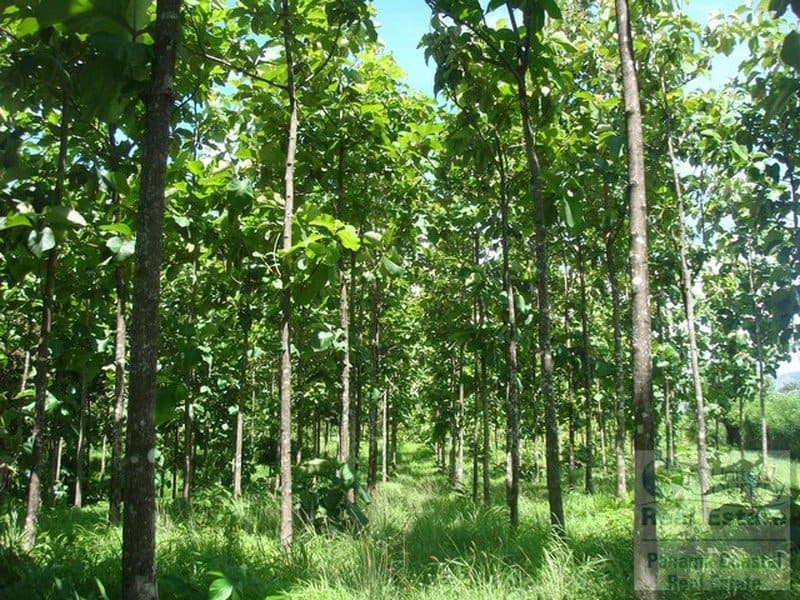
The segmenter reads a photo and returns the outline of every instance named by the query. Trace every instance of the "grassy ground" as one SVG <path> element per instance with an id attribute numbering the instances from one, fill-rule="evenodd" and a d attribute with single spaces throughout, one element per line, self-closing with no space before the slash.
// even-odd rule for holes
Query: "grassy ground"
<path id="1" fill-rule="evenodd" d="M 223 573 L 245 599 L 284 598 L 335 599 L 533 599 L 632 599 L 631 499 L 618 500 L 610 494 L 610 482 L 598 481 L 601 492 L 589 498 L 578 492 L 565 492 L 568 538 L 562 543 L 549 534 L 545 488 L 539 483 L 526 482 L 520 508 L 521 526 L 513 536 L 508 530 L 500 468 L 493 488 L 495 504 L 490 508 L 475 507 L 469 498 L 452 491 L 433 466 L 431 454 L 418 447 L 408 447 L 399 474 L 377 491 L 368 510 L 371 525 L 358 538 L 343 534 L 323 534 L 301 528 L 292 553 L 281 551 L 277 543 L 277 500 L 269 493 L 249 495 L 237 502 L 224 489 L 204 490 L 197 494 L 191 515 L 162 509 L 158 530 L 159 581 L 161 598 L 207 598 L 210 584 Z M 121 529 L 107 525 L 105 503 L 82 510 L 54 509 L 43 512 L 37 546 L 29 558 L 18 557 L 19 527 L 12 513 L 5 513 L 0 524 L 0 598 L 118 598 Z M 796 583 L 792 592 L 757 594 L 759 598 L 800 598 L 800 588 Z M 709 599 L 735 597 L 722 593 L 683 594 L 664 597 Z M 752 591 L 739 597 L 753 598 Z"/>

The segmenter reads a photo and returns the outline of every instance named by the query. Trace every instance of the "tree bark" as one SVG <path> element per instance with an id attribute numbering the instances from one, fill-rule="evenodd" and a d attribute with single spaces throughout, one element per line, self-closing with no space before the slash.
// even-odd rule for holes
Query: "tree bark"
<path id="1" fill-rule="evenodd" d="M 122 264 L 115 268 L 116 298 L 115 341 L 115 379 L 111 466 L 110 496 L 109 509 L 109 521 L 113 524 L 118 524 L 120 520 L 123 489 L 122 445 L 125 409 L 126 337 L 126 323 L 125 316 L 127 297 L 127 288 L 125 278 L 125 268 Z M 115 193 L 118 201 L 118 192 Z"/>
<path id="2" fill-rule="evenodd" d="M 506 371 L 507 385 L 506 417 L 507 439 L 506 451 L 507 455 L 506 490 L 506 498 L 510 513 L 510 524 L 513 530 L 519 525 L 519 487 L 520 465 L 519 428 L 519 411 L 518 360 L 517 354 L 518 336 L 514 290 L 511 278 L 509 232 L 509 198 L 505 159 L 499 138 L 496 134 L 497 163 L 500 179 L 501 249 L 502 248 L 503 287 L 506 294 L 506 322 L 508 333 L 506 352 L 507 367 Z"/>
<path id="3" fill-rule="evenodd" d="M 645 486 L 642 475 L 649 464 L 652 468 L 654 456 L 654 421 L 652 395 L 651 328 L 649 292 L 648 229 L 645 176 L 644 147 L 638 78 L 636 69 L 627 0 L 615 0 L 617 37 L 622 70 L 622 84 L 625 113 L 628 162 L 628 196 L 630 211 L 630 246 L 632 305 L 632 351 L 635 463 L 636 482 L 634 500 L 634 582 L 636 590 L 645 596 L 655 594 L 658 578 L 656 562 L 648 560 L 648 555 L 656 551 L 656 499 L 650 486 Z"/>
<path id="4" fill-rule="evenodd" d="M 80 407 L 78 429 L 78 438 L 76 448 L 76 478 L 74 492 L 74 507 L 81 509 L 82 507 L 85 473 L 85 448 L 86 426 L 88 407 L 88 375 L 86 365 L 82 365 L 80 377 L 81 382 L 80 397 Z"/>
<path id="5" fill-rule="evenodd" d="M 465 393 L 463 377 L 463 359 L 464 349 L 462 344 L 459 361 L 458 378 L 458 400 L 457 423 L 457 444 L 456 467 L 456 475 L 455 482 L 456 488 L 459 492 L 463 491 L 464 485 L 464 432 L 465 410 Z"/>
<path id="6" fill-rule="evenodd" d="M 553 384 L 553 365 L 551 331 L 550 298 L 547 267 L 548 259 L 545 211 L 545 202 L 539 161 L 534 142 L 534 134 L 526 83 L 528 67 L 527 59 L 517 72 L 517 87 L 527 163 L 529 168 L 531 193 L 534 200 L 535 256 L 537 275 L 537 291 L 539 318 L 539 349 L 541 353 L 541 372 L 542 392 L 545 402 L 547 475 L 548 498 L 551 524 L 557 533 L 563 534 L 565 530 L 561 484 L 561 474 L 557 407 Z"/>
<path id="7" fill-rule="evenodd" d="M 291 378 L 292 374 L 291 359 L 291 326 L 292 306 L 290 286 L 290 261 L 287 257 L 284 262 L 281 274 L 282 279 L 280 336 L 281 340 L 280 428 L 280 472 L 281 488 L 280 541 L 283 546 L 291 545 L 293 537 L 291 451 L 292 406 L 291 401 L 292 389 Z M 289 122 L 287 136 L 287 147 L 284 178 L 284 198 L 283 251 L 288 252 L 292 245 L 292 229 L 294 198 L 294 178 L 297 143 L 298 115 L 292 42 L 293 38 L 289 1 L 282 0 L 283 41 L 286 63 Z"/>
<path id="8" fill-rule="evenodd" d="M 155 48 L 150 89 L 146 103 L 146 118 L 138 209 L 131 342 L 131 383 L 128 409 L 127 456 L 124 499 L 122 570 L 122 595 L 124 600 L 149 600 L 158 598 L 156 578 L 155 543 L 156 518 L 154 469 L 155 455 L 155 409 L 157 386 L 156 382 L 159 332 L 159 302 L 164 202 L 171 114 L 174 100 L 174 74 L 180 24 L 180 0 L 158 0 L 154 39 Z"/>
<path id="9" fill-rule="evenodd" d="M 195 391 L 195 369 L 193 365 L 188 375 L 189 391 L 184 403 L 184 439 L 183 452 L 184 456 L 183 469 L 183 478 L 182 501 L 184 508 L 190 508 L 191 500 L 192 479 L 194 466 L 193 461 L 193 435 L 192 402 Z M 198 271 L 198 254 L 196 249 L 192 256 L 191 287 L 189 306 L 188 323 L 194 335 L 195 319 L 197 299 Z"/>
<path id="10" fill-rule="evenodd" d="M 616 239 L 616 231 L 608 235 L 606 239 L 605 255 L 609 284 L 611 289 L 613 337 L 614 341 L 615 411 L 616 421 L 615 438 L 616 492 L 618 497 L 624 497 L 627 492 L 626 461 L 625 450 L 626 406 L 625 389 L 623 367 L 622 328 L 620 288 L 616 265 L 614 258 L 614 247 Z"/>
<path id="11" fill-rule="evenodd" d="M 235 498 L 241 497 L 242 491 L 243 436 L 244 432 L 243 416 L 247 394 L 248 369 L 249 335 L 250 324 L 248 315 L 242 322 L 243 335 L 240 380 L 238 407 L 235 424 L 235 436 L 233 470 L 233 493 Z"/>
<path id="12" fill-rule="evenodd" d="M 375 278 L 375 295 L 373 305 L 371 353 L 371 382 L 369 398 L 368 423 L 369 432 L 367 485 L 370 491 L 374 490 L 377 482 L 377 472 L 378 450 L 377 444 L 378 430 L 378 401 L 381 391 L 381 367 L 380 363 L 381 343 L 381 324 L 380 320 L 381 310 L 381 291 L 380 280 Z"/>
<path id="13" fill-rule="evenodd" d="M 381 413 L 382 414 L 381 421 L 381 457 L 382 461 L 381 476 L 381 482 L 388 482 L 388 432 L 389 406 L 388 387 L 385 387 L 382 392 Z"/>
<path id="14" fill-rule="evenodd" d="M 697 457 L 702 509 L 704 520 L 708 520 L 710 512 L 708 498 L 708 492 L 710 484 L 710 470 L 707 457 L 706 424 L 703 392 L 699 364 L 695 325 L 693 283 L 688 264 L 688 239 L 685 222 L 686 216 L 681 182 L 672 137 L 672 116 L 663 73 L 659 67 L 659 80 L 666 119 L 666 142 L 673 178 L 674 192 L 677 200 L 679 235 L 679 251 L 681 270 L 681 279 L 689 347 L 690 361 L 696 406 L 697 434 Z"/>
<path id="15" fill-rule="evenodd" d="M 57 245 L 51 249 L 47 258 L 42 293 L 42 307 L 39 342 L 36 355 L 35 396 L 34 422 L 31 437 L 32 448 L 31 469 L 29 478 L 26 515 L 23 535 L 22 550 L 26 553 L 31 551 L 35 543 L 41 499 L 42 454 L 47 434 L 45 409 L 50 363 L 50 337 L 52 326 L 56 272 L 60 249 Z M 54 206 L 59 206 L 63 201 L 66 176 L 66 164 L 70 125 L 70 107 L 69 94 L 64 90 L 62 97 L 58 160 L 55 187 Z"/>
<path id="16" fill-rule="evenodd" d="M 753 302 L 755 321 L 755 331 L 756 357 L 759 381 L 759 408 L 761 439 L 761 454 L 762 468 L 766 470 L 768 461 L 768 435 L 765 408 L 766 396 L 766 390 L 761 322 L 761 313 L 757 298 L 757 292 L 755 284 L 754 270 L 752 264 L 752 252 L 748 247 L 748 252 L 746 258 L 748 270 L 748 277 L 751 295 Z"/>
<path id="17" fill-rule="evenodd" d="M 339 274 L 339 283 L 340 303 L 339 308 L 340 326 L 343 337 L 343 350 L 340 381 L 341 385 L 340 415 L 339 432 L 338 459 L 339 463 L 347 463 L 353 469 L 354 461 L 351 454 L 350 433 L 350 370 L 351 366 L 350 357 L 349 322 L 347 287 L 347 278 L 345 270 L 340 261 Z"/>
<path id="18" fill-rule="evenodd" d="M 585 446 L 586 459 L 585 474 L 585 490 L 587 494 L 594 494 L 593 473 L 594 452 L 592 428 L 592 417 L 593 409 L 591 361 L 587 299 L 583 242 L 579 242 L 577 251 L 579 283 L 580 289 L 583 366 L 584 411 L 586 421 L 585 428 L 586 441 Z"/>

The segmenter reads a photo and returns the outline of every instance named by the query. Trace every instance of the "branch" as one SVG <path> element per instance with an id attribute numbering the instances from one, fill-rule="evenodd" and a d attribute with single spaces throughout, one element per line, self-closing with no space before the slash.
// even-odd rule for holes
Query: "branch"
<path id="1" fill-rule="evenodd" d="M 196 54 L 204 58 L 250 78 L 256 81 L 260 81 L 277 89 L 288 91 L 288 86 L 285 85 L 259 75 L 252 70 L 242 66 L 234 64 L 227 60 L 213 55 L 208 52 L 205 45 L 202 40 L 202 35 L 196 22 L 192 20 L 192 24 L 199 47 L 200 46 Z M 258 63 L 252 63 L 254 68 L 258 67 Z"/>

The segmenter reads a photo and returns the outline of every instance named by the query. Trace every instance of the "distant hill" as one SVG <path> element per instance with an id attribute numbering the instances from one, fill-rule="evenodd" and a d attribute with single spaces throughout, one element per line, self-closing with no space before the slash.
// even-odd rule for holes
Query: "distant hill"
<path id="1" fill-rule="evenodd" d="M 778 376 L 775 383 L 775 388 L 779 389 L 789 382 L 800 381 L 800 371 L 794 371 L 796 372 L 786 373 Z"/>

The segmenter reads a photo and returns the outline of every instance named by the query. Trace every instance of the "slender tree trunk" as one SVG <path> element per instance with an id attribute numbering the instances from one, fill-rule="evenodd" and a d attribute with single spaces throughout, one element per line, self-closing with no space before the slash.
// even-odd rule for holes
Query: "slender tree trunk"
<path id="1" fill-rule="evenodd" d="M 389 408 L 388 387 L 384 387 L 382 393 L 381 414 L 382 412 L 381 423 L 382 434 L 381 437 L 381 456 L 382 460 L 381 477 L 382 482 L 388 481 L 388 414 Z"/>
<path id="2" fill-rule="evenodd" d="M 80 509 L 82 507 L 85 472 L 85 448 L 86 426 L 88 407 L 88 376 L 86 364 L 82 366 L 80 378 L 81 380 L 80 403 L 80 407 L 78 429 L 78 437 L 76 449 L 76 477 L 74 493 L 74 506 Z"/>
<path id="3" fill-rule="evenodd" d="M 657 563 L 647 559 L 656 549 L 656 498 L 649 486 L 645 486 L 642 475 L 654 458 L 654 422 L 652 394 L 651 331 L 649 293 L 648 231 L 643 134 L 638 79 L 635 63 L 627 0 L 615 0 L 617 37 L 622 70 L 623 99 L 625 108 L 628 161 L 628 195 L 630 210 L 632 313 L 632 354 L 635 456 L 634 460 L 636 480 L 634 502 L 634 584 L 637 591 L 646 595 L 654 594 L 658 583 Z"/>
<path id="4" fill-rule="evenodd" d="M 519 498 L 520 456 L 519 435 L 519 388 L 517 380 L 518 372 L 518 359 L 517 355 L 518 337 L 514 289 L 511 278 L 509 236 L 509 200 L 507 184 L 505 158 L 499 138 L 496 134 L 497 152 L 497 161 L 500 178 L 501 241 L 503 268 L 503 286 L 507 296 L 506 317 L 508 336 L 506 351 L 507 369 L 507 400 L 506 407 L 507 447 L 506 498 L 510 513 L 510 524 L 513 529 L 517 528 L 519 523 L 519 514 L 518 510 Z"/>
<path id="5" fill-rule="evenodd" d="M 245 402 L 247 395 L 248 368 L 249 336 L 250 323 L 249 316 L 242 323 L 243 335 L 240 380 L 240 385 L 238 407 L 235 424 L 235 432 L 233 480 L 233 491 L 235 499 L 241 497 L 242 491 L 243 436 L 244 434 L 243 415 Z"/>
<path id="6" fill-rule="evenodd" d="M 535 253 L 537 276 L 537 292 L 539 316 L 539 347 L 541 354 L 541 373 L 542 391 L 545 403 L 547 474 L 548 498 L 551 524 L 556 532 L 563 535 L 565 527 L 561 486 L 561 471 L 559 451 L 557 406 L 553 385 L 553 361 L 551 343 L 550 297 L 548 279 L 548 259 L 544 195 L 539 162 L 534 143 L 534 132 L 530 110 L 526 83 L 528 67 L 526 60 L 517 74 L 517 87 L 526 155 L 531 178 L 530 184 L 534 203 Z"/>
<path id="7" fill-rule="evenodd" d="M 107 444 L 107 435 L 104 434 L 102 438 L 101 454 L 100 477 L 101 485 L 105 477 L 106 471 Z"/>
<path id="8" fill-rule="evenodd" d="M 45 408 L 50 362 L 50 337 L 52 325 L 56 271 L 59 254 L 59 248 L 57 244 L 49 253 L 47 257 L 42 293 L 42 307 L 39 342 L 36 356 L 35 397 L 34 422 L 31 436 L 32 450 L 31 467 L 28 487 L 27 506 L 22 545 L 23 552 L 27 553 L 31 551 L 35 543 L 41 498 L 41 478 L 43 449 L 47 434 Z M 69 138 L 70 116 L 70 104 L 68 92 L 64 91 L 62 99 L 58 161 L 57 168 L 54 205 L 59 206 L 63 201 L 66 176 L 66 163 Z"/>
<path id="9" fill-rule="evenodd" d="M 574 391 L 572 369 L 568 366 L 567 381 L 568 428 L 568 485 L 570 489 L 574 489 L 576 482 L 576 450 L 575 435 L 576 431 L 575 418 L 575 408 Z"/>
<path id="10" fill-rule="evenodd" d="M 675 453 L 674 444 L 674 430 L 672 418 L 672 395 L 673 393 L 669 378 L 665 377 L 663 389 L 664 393 L 665 430 L 666 444 L 666 466 L 669 470 L 673 466 Z"/>
<path id="11" fill-rule="evenodd" d="M 707 456 L 706 423 L 702 385 L 699 364 L 695 325 L 693 284 L 688 264 L 688 239 L 685 222 L 686 218 L 684 202 L 677 160 L 672 139 L 672 119 L 663 72 L 659 69 L 659 79 L 667 125 L 666 140 L 673 178 L 674 191 L 677 199 L 679 235 L 679 250 L 681 270 L 681 279 L 689 347 L 689 351 L 696 406 L 697 432 L 697 455 L 703 517 L 707 522 L 710 512 L 708 501 L 708 493 L 710 482 L 710 472 Z"/>
<path id="12" fill-rule="evenodd" d="M 585 445 L 586 460 L 585 475 L 585 490 L 587 494 L 594 494 L 593 473 L 594 452 L 592 426 L 592 419 L 593 409 L 591 361 L 587 299 L 585 275 L 584 248 L 580 242 L 577 249 L 579 285 L 580 289 L 582 342 L 583 360 L 583 366 L 584 410 L 586 422 L 585 427 L 586 440 Z"/>
<path id="13" fill-rule="evenodd" d="M 607 475 L 607 444 L 606 442 L 607 438 L 605 414 L 602 398 L 598 395 L 597 404 L 597 413 L 598 427 L 600 435 L 601 459 L 601 464 L 604 477 Z"/>
<path id="14" fill-rule="evenodd" d="M 568 477 L 567 482 L 570 490 L 574 489 L 576 484 L 576 457 L 575 434 L 576 430 L 575 413 L 574 375 L 572 361 L 567 361 L 566 372 L 568 423 Z M 571 328 L 569 299 L 571 295 L 570 274 L 570 267 L 565 253 L 563 261 L 564 299 L 563 330 L 568 333 Z M 567 335 L 566 344 L 567 356 L 571 355 L 571 337 Z"/>
<path id="15" fill-rule="evenodd" d="M 373 305 L 371 355 L 371 383 L 369 401 L 368 421 L 369 433 L 368 458 L 368 471 L 367 482 L 369 490 L 374 490 L 377 482 L 377 472 L 378 450 L 377 444 L 378 430 L 378 400 L 380 396 L 381 384 L 381 367 L 380 363 L 381 341 L 381 324 L 380 320 L 381 308 L 381 293 L 380 280 L 376 278 L 375 283 L 375 296 Z"/>
<path id="16" fill-rule="evenodd" d="M 185 397 L 184 408 L 184 442 L 183 451 L 184 455 L 182 501 L 184 508 L 189 508 L 191 504 L 191 496 L 193 467 L 193 437 L 192 402 L 195 391 L 195 370 L 193 366 L 188 374 L 190 393 Z M 197 299 L 198 271 L 198 256 L 195 250 L 192 262 L 191 290 L 190 295 L 188 323 L 194 337 L 195 318 Z"/>
<path id="17" fill-rule="evenodd" d="M 292 308 L 290 285 L 290 262 L 288 258 L 284 262 L 282 270 L 281 313 L 281 374 L 280 397 L 280 468 L 281 490 L 280 541 L 283 546 L 291 545 L 293 537 L 292 506 L 291 439 L 292 413 L 291 399 L 292 391 L 291 343 L 290 339 Z M 283 39 L 286 64 L 289 120 L 284 181 L 285 185 L 283 235 L 283 250 L 288 253 L 292 245 L 292 229 L 294 198 L 294 183 L 295 161 L 297 145 L 298 111 L 294 73 L 293 49 L 292 45 L 293 37 L 290 15 L 289 0 L 282 0 Z"/>
<path id="18" fill-rule="evenodd" d="M 173 501 L 177 498 L 177 477 L 179 469 L 180 456 L 179 423 L 175 420 L 173 430 L 173 457 L 171 477 L 171 497 Z"/>
<path id="19" fill-rule="evenodd" d="M 146 117 L 138 211 L 131 341 L 131 383 L 128 407 L 127 458 L 124 495 L 122 570 L 122 600 L 149 600 L 158 598 L 155 553 L 155 410 L 159 327 L 158 323 L 164 201 L 171 111 L 174 99 L 174 74 L 180 24 L 180 0 L 158 0 L 154 39 L 154 58 L 151 77 L 151 85 L 146 104 Z"/>
<path id="20" fill-rule="evenodd" d="M 24 354 L 24 359 L 23 370 L 21 378 L 20 388 L 19 389 L 20 393 L 24 392 L 27 386 L 30 370 L 30 363 L 31 355 L 30 351 L 26 350 Z"/>
<path id="21" fill-rule="evenodd" d="M 747 259 L 748 275 L 751 296 L 753 300 L 755 323 L 755 333 L 756 354 L 759 382 L 759 407 L 761 438 L 761 454 L 762 468 L 766 470 L 768 462 L 768 435 L 765 408 L 766 396 L 766 391 L 761 320 L 761 313 L 757 298 L 757 292 L 755 284 L 754 270 L 752 264 L 752 251 L 748 249 Z"/>
<path id="22" fill-rule="evenodd" d="M 454 360 L 451 360 L 451 373 L 450 400 L 448 409 L 449 417 L 449 441 L 448 480 L 451 486 L 455 486 L 456 474 L 457 437 L 456 402 L 457 387 L 456 374 L 456 365 Z"/>
<path id="23" fill-rule="evenodd" d="M 52 477 L 53 489 L 55 489 L 61 478 L 62 460 L 63 455 L 64 441 L 63 437 L 59 436 L 54 449 L 54 458 L 55 456 L 53 473 Z"/>
<path id="24" fill-rule="evenodd" d="M 487 360 L 485 348 L 481 347 L 480 354 L 480 374 L 478 380 L 479 392 L 481 400 L 482 444 L 482 474 L 483 504 L 487 507 L 491 506 L 491 467 L 490 462 L 491 456 L 490 433 L 490 422 L 491 418 L 490 411 L 489 400 L 486 383 L 487 367 Z M 480 318 L 482 324 L 485 318 L 481 301 Z"/>
<path id="25" fill-rule="evenodd" d="M 126 337 L 126 322 L 125 318 L 127 295 L 124 265 L 119 265 L 115 270 L 116 292 L 115 347 L 115 380 L 112 442 L 109 520 L 113 525 L 120 522 L 123 486 L 122 446 L 125 409 Z M 118 193 L 114 192 L 119 202 Z"/>
<path id="26" fill-rule="evenodd" d="M 349 322 L 346 272 L 340 261 L 339 274 L 339 283 L 340 303 L 339 307 L 340 327 L 343 333 L 343 351 L 341 371 L 341 391 L 340 412 L 338 458 L 339 463 L 348 463 L 352 468 L 354 461 L 351 454 L 350 441 L 350 370 L 351 366 L 350 359 Z"/>
<path id="27" fill-rule="evenodd" d="M 613 232 L 606 239 L 606 265 L 611 291 L 613 336 L 614 340 L 615 412 L 616 419 L 615 438 L 616 489 L 618 497 L 624 497 L 627 492 L 626 461 L 625 446 L 626 412 L 626 403 L 623 365 L 622 328 L 620 288 L 616 265 L 614 258 L 614 247 L 617 233 Z"/>
<path id="28" fill-rule="evenodd" d="M 491 506 L 490 455 L 491 451 L 490 442 L 490 413 L 486 382 L 486 351 L 485 344 L 481 344 L 477 353 L 476 370 L 476 421 L 480 420 L 482 490 L 483 504 L 487 507 Z M 486 313 L 482 295 L 480 289 L 476 295 L 476 316 L 479 330 L 483 336 L 486 318 Z M 480 253 L 480 234 L 476 233 L 474 238 L 473 259 L 475 266 L 479 267 Z M 475 462 L 477 472 L 477 458 Z M 480 435 L 476 432 L 476 438 Z"/>
<path id="29" fill-rule="evenodd" d="M 456 472 L 455 483 L 458 491 L 463 491 L 464 485 L 464 432 L 465 410 L 465 393 L 463 377 L 463 356 L 464 350 L 462 345 L 459 361 L 458 380 L 458 400 L 457 423 L 457 441 Z"/>

